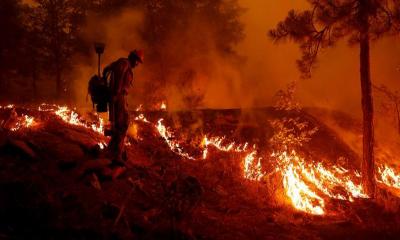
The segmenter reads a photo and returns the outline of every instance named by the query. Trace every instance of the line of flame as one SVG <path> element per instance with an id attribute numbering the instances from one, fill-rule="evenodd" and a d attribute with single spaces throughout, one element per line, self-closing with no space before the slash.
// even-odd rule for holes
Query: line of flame
<path id="1" fill-rule="evenodd" d="M 348 201 L 352 201 L 356 198 L 368 198 L 362 188 L 361 184 L 357 184 L 351 179 L 356 178 L 360 179 L 360 173 L 356 171 L 351 171 L 340 166 L 335 166 L 328 168 L 321 163 L 314 164 L 302 158 L 294 151 L 289 153 L 285 151 L 283 152 L 274 153 L 270 156 L 279 160 L 277 169 L 279 169 L 282 175 L 282 182 L 287 196 L 296 209 L 312 214 L 321 215 L 325 214 L 325 198 L 336 199 Z M 240 152 L 247 153 L 243 162 L 244 178 L 256 181 L 260 181 L 265 175 L 262 170 L 261 158 L 257 157 L 256 145 L 249 151 L 247 143 L 243 144 L 239 144 L 232 142 L 228 144 L 224 144 L 226 137 L 214 137 L 209 139 L 205 136 L 201 145 L 203 148 L 203 159 L 207 159 L 208 147 L 213 146 L 220 151 L 229 152 Z M 58 116 L 65 122 L 72 125 L 82 126 L 102 134 L 104 130 L 104 121 L 99 116 L 99 124 L 89 123 L 82 119 L 79 114 L 65 106 L 50 105 L 44 104 L 39 107 L 39 111 L 48 111 L 52 112 Z M 195 161 L 195 158 L 186 153 L 178 142 L 174 140 L 174 134 L 163 123 L 163 119 L 159 119 L 156 125 L 154 125 L 171 150 L 181 156 Z M 394 189 L 400 190 L 400 174 L 396 173 L 394 169 L 383 164 L 377 167 L 376 179 L 379 183 Z M 34 126 L 38 122 L 33 117 L 26 115 L 22 115 L 18 120 L 15 126 L 11 130 L 16 131 L 22 128 L 29 128 Z M 141 113 L 135 120 L 151 123 Z M 99 148 L 104 149 L 107 145 L 103 142 L 99 142 Z M 14 105 L 0 106 L 0 109 L 10 108 L 14 108 Z M 343 189 L 342 193 L 337 191 L 338 188 Z"/>
<path id="2" fill-rule="evenodd" d="M 196 160 L 196 159 L 188 154 L 189 153 L 184 152 L 182 148 L 178 142 L 171 140 L 175 138 L 174 137 L 173 133 L 168 130 L 162 122 L 163 122 L 163 119 L 159 119 L 157 123 L 156 128 L 158 131 L 160 135 L 165 141 L 168 145 L 171 150 L 172 151 L 177 154 L 183 157 L 187 158 L 191 160 Z"/>

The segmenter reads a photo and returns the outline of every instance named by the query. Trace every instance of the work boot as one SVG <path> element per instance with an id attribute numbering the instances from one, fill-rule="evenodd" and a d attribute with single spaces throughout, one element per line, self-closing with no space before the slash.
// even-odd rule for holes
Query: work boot
<path id="1" fill-rule="evenodd" d="M 118 156 L 114 158 L 113 157 L 112 164 L 113 165 L 115 166 L 126 167 L 126 163 L 127 163 L 126 159 L 127 159 L 126 151 L 122 152 L 121 154 L 117 154 Z"/>

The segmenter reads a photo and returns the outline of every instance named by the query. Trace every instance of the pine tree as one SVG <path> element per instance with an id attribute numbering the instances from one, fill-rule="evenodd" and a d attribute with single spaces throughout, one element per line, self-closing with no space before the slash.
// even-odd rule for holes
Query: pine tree
<path id="1" fill-rule="evenodd" d="M 40 52 L 43 56 L 44 62 L 47 69 L 55 78 L 56 86 L 56 94 L 57 98 L 61 98 L 66 95 L 68 88 L 65 75 L 65 70 L 71 66 L 71 57 L 73 53 L 76 53 L 77 48 L 80 44 L 79 39 L 79 5 L 73 0 L 35 0 L 34 14 L 32 17 L 36 31 L 40 35 L 41 47 Z"/>
<path id="2" fill-rule="evenodd" d="M 374 129 L 373 118 L 374 110 L 373 106 L 372 87 L 370 69 L 370 42 L 380 39 L 384 35 L 396 34 L 400 30 L 399 26 L 400 12 L 400 1 L 396 0 L 308 0 L 311 9 L 299 12 L 292 10 L 288 13 L 286 19 L 278 23 L 277 27 L 269 32 L 270 37 L 276 41 L 288 39 L 298 44 L 302 52 L 302 58 L 298 61 L 298 65 L 303 77 L 310 77 L 312 68 L 316 62 L 319 50 L 334 47 L 335 43 L 344 38 L 348 40 L 351 46 L 357 45 L 360 50 L 360 73 L 362 100 L 363 124 L 363 149 L 362 172 L 362 181 L 365 191 L 373 198 L 375 197 L 374 150 Z"/>
<path id="3" fill-rule="evenodd" d="M 24 35 L 24 32 L 22 20 L 22 4 L 20 0 L 2 0 L 0 3 L 0 28 L 2 33 L 0 39 L 0 90 L 9 90 L 10 80 L 15 78 L 15 74 L 19 72 L 19 58 L 21 57 L 19 49 Z"/>

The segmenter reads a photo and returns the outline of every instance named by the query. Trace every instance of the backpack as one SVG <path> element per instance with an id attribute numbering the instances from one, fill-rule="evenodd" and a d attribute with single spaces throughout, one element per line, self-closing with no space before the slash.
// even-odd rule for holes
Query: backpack
<path id="1" fill-rule="evenodd" d="M 107 112 L 108 110 L 108 104 L 110 101 L 110 90 L 107 82 L 107 78 L 98 76 L 99 75 L 93 75 L 89 81 L 88 86 L 88 94 L 90 94 L 93 106 L 93 108 L 96 107 L 96 111 L 99 112 Z"/>

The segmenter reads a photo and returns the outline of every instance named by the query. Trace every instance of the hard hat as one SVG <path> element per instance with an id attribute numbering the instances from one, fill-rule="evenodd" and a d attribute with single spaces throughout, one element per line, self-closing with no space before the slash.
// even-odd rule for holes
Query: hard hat
<path id="1" fill-rule="evenodd" d="M 132 51 L 131 51 L 128 57 L 128 59 L 132 60 L 136 60 L 141 63 L 143 63 L 144 57 L 144 52 L 141 50 L 134 50 Z"/>

